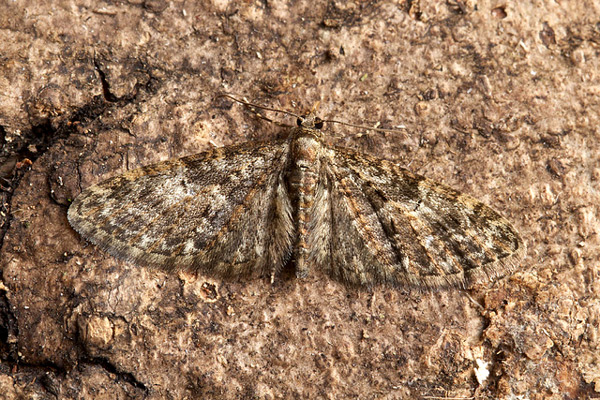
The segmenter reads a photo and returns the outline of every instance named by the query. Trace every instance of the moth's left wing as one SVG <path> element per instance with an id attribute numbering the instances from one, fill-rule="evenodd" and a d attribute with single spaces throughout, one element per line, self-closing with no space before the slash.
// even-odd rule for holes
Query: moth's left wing
<path id="1" fill-rule="evenodd" d="M 280 267 L 288 258 L 292 248 L 293 224 L 291 218 L 291 207 L 283 179 L 283 174 L 289 155 L 289 144 L 286 140 L 266 143 L 217 148 L 207 152 L 179 159 L 167 161 L 130 171 L 84 190 L 71 205 L 68 212 L 69 223 L 84 237 L 115 256 L 144 265 L 157 266 L 166 269 L 181 269 L 226 275 L 260 274 Z"/>

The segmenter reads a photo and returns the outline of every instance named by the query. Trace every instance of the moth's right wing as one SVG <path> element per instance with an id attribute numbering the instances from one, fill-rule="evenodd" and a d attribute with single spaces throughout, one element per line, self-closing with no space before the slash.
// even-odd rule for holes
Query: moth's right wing
<path id="1" fill-rule="evenodd" d="M 379 282 L 400 286 L 423 288 L 466 286 L 504 274 L 516 268 L 526 249 L 517 232 L 506 219 L 490 208 L 472 197 L 408 171 L 391 162 L 359 154 L 348 149 L 335 148 L 330 150 L 329 170 L 331 190 L 331 250 L 330 264 L 324 266 L 332 276 L 349 283 L 367 285 Z"/>
<path id="2" fill-rule="evenodd" d="M 163 162 L 133 170 L 86 189 L 75 200 L 68 210 L 68 221 L 82 236 L 116 257 L 144 265 L 157 266 L 166 269 L 180 269 L 225 275 L 261 274 L 280 267 L 287 259 L 291 251 L 294 232 L 289 199 L 283 179 L 289 156 L 289 141 L 278 141 L 261 144 L 222 147 L 200 154 Z"/>

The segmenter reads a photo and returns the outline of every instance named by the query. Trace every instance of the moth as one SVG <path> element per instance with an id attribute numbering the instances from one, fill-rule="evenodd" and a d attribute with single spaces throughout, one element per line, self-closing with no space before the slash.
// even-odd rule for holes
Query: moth
<path id="1" fill-rule="evenodd" d="M 420 288 L 465 287 L 515 270 L 526 249 L 517 232 L 504 217 L 474 198 L 411 172 L 394 163 L 348 149 L 325 144 L 322 140 L 324 122 L 312 113 L 297 117 L 298 124 L 285 139 L 228 146 L 135 169 L 86 189 L 77 197 L 68 210 L 68 221 L 77 232 L 112 255 L 142 265 L 221 276 L 270 275 L 272 282 L 288 262 L 294 261 L 296 277 L 305 277 L 316 269 L 346 284 L 370 286 L 377 283 Z"/>

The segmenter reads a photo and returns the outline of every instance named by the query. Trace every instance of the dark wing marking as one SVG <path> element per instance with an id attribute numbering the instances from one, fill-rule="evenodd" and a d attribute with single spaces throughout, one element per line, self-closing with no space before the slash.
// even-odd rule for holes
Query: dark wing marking
<path id="1" fill-rule="evenodd" d="M 378 282 L 386 282 L 394 285 L 431 288 L 453 286 L 466 286 L 514 270 L 524 253 L 524 244 L 508 221 L 478 200 L 408 171 L 391 162 L 364 156 L 349 150 L 336 148 L 330 151 L 329 170 L 331 185 L 332 219 L 331 223 L 333 252 L 328 272 L 336 278 L 354 284 L 369 285 Z"/>
<path id="2" fill-rule="evenodd" d="M 200 154 L 164 162 L 130 171 L 84 190 L 69 208 L 68 217 L 72 226 L 83 236 L 115 256 L 137 263 L 169 269 L 181 269 L 228 275 L 243 275 L 251 272 L 264 273 L 269 268 L 279 268 L 290 254 L 294 232 L 289 199 L 283 179 L 283 174 L 289 158 L 289 141 L 280 141 L 263 144 L 235 146 L 219 148 Z"/>

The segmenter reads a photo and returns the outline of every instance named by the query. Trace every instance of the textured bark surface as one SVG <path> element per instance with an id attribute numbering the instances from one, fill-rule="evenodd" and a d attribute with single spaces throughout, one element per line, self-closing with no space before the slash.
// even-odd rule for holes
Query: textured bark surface
<path id="1" fill-rule="evenodd" d="M 0 395 L 9 398 L 320 398 L 504 398 L 555 399 L 600 397 L 600 256 L 599 247 L 600 61 L 600 8 L 595 1 L 530 3 L 408 1 L 338 2 L 162 2 L 133 0 L 125 2 L 20 1 L 0 4 L 0 223 Z M 219 280 L 181 274 L 172 275 L 116 260 L 80 238 L 67 224 L 66 213 L 71 200 L 85 187 L 139 166 L 228 144 L 279 137 L 282 129 L 215 95 L 224 91 L 242 95 L 257 103 L 302 113 L 320 101 L 320 116 L 361 124 L 405 128 L 403 133 L 365 133 L 340 126 L 330 126 L 330 142 L 405 164 L 411 170 L 479 198 L 503 214 L 520 232 L 529 250 L 520 270 L 510 277 L 469 290 L 418 293 L 378 286 L 371 291 L 350 289 L 315 272 L 303 281 L 289 275 L 272 286 L 267 279 Z"/>

